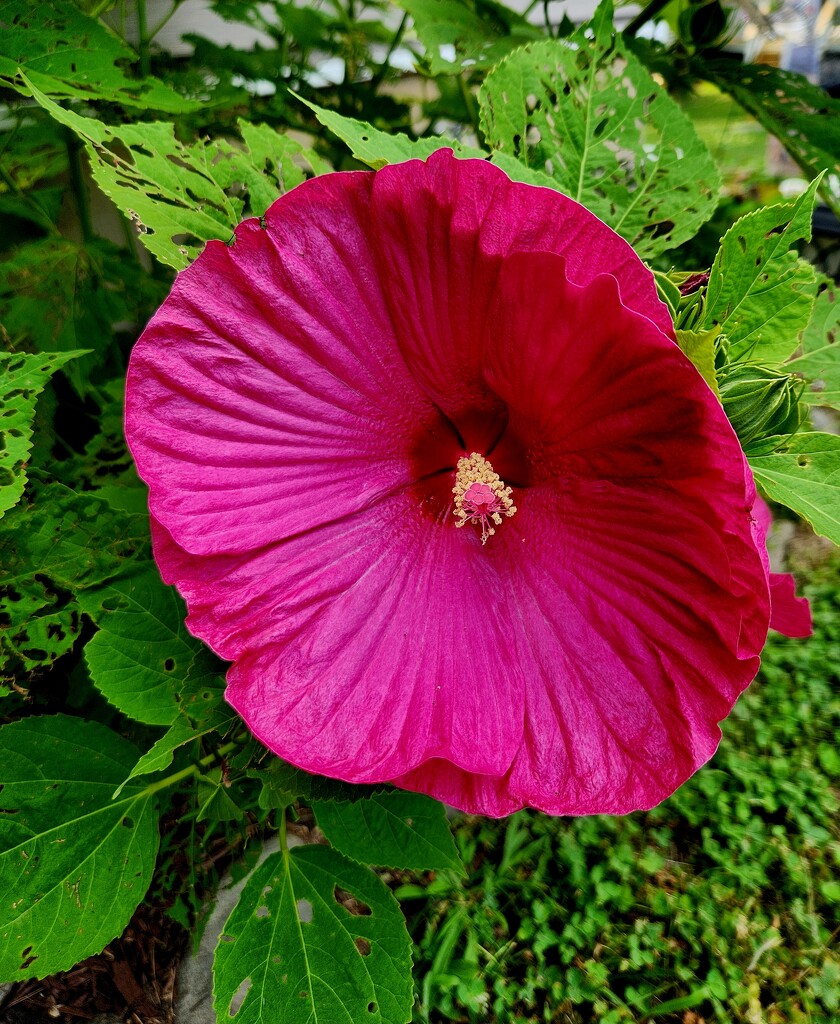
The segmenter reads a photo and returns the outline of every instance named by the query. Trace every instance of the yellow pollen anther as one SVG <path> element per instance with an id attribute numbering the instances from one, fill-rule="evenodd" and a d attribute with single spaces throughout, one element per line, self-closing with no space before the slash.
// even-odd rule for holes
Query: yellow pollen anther
<path id="1" fill-rule="evenodd" d="M 481 541 L 484 545 L 488 538 L 496 532 L 494 526 L 502 525 L 502 516 L 512 517 L 517 510 L 511 499 L 512 488 L 505 485 L 488 460 L 478 453 L 474 452 L 467 456 L 461 457 L 457 464 L 456 479 L 454 489 L 454 514 L 457 520 L 456 527 L 462 527 L 468 522 L 474 522 L 481 525 Z"/>

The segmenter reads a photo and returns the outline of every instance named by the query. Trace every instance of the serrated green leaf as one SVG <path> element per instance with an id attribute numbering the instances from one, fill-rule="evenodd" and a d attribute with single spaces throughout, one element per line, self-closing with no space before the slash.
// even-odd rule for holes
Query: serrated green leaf
<path id="1" fill-rule="evenodd" d="M 483 0 L 480 6 L 464 0 L 396 0 L 397 4 L 411 16 L 414 29 L 424 49 L 424 66 L 434 76 L 460 73 L 469 69 L 485 69 L 491 67 L 514 48 L 529 40 L 540 38 L 543 34 L 538 27 L 532 25 L 520 14 L 493 0 Z M 450 46 L 454 51 L 454 60 L 447 59 Z"/>
<path id="2" fill-rule="evenodd" d="M 840 436 L 819 432 L 797 433 L 773 454 L 748 457 L 756 480 L 769 498 L 786 506 L 811 523 L 815 531 L 836 543 L 840 543 Z"/>
<path id="3" fill-rule="evenodd" d="M 248 775 L 261 781 L 266 792 L 264 807 L 287 805 L 293 799 L 298 797 L 308 802 L 338 800 L 349 801 L 358 800 L 389 788 L 385 783 L 378 785 L 355 785 L 313 774 L 297 768 L 274 756 L 265 768 L 248 771 Z"/>
<path id="4" fill-rule="evenodd" d="M 249 134 L 259 150 L 255 157 L 245 146 L 236 147 L 227 142 L 198 141 L 190 146 L 177 140 L 172 123 L 156 122 L 111 127 L 91 117 L 84 117 L 55 103 L 30 82 L 32 96 L 59 122 L 70 128 L 85 142 L 93 176 L 100 188 L 136 226 L 142 243 L 162 262 L 178 270 L 184 269 L 211 238 L 230 242 L 236 225 L 246 216 L 261 216 L 265 211 L 264 200 L 270 195 L 274 200 L 286 190 L 285 177 L 296 183 L 299 175 L 296 158 L 307 162 L 314 172 L 325 164 L 302 146 L 276 132 L 276 150 L 272 161 L 266 160 L 267 133 L 273 131 L 262 125 Z"/>
<path id="5" fill-rule="evenodd" d="M 133 574 L 116 580 L 80 597 L 81 606 L 100 628 L 85 648 L 85 657 L 94 683 L 107 700 L 129 717 L 148 724 L 170 726 L 176 722 L 185 704 L 185 693 L 206 695 L 205 700 L 219 699 L 221 684 L 217 661 L 204 645 L 188 632 L 184 623 L 186 612 L 183 602 L 174 589 L 163 584 L 153 564 Z"/>
<path id="6" fill-rule="evenodd" d="M 230 1019 L 235 998 L 248 988 L 235 1014 L 238 1024 L 286 1024 L 291 1021 L 326 1022 L 332 1024 L 400 1024 L 411 1019 L 413 996 L 411 977 L 411 943 L 396 899 L 373 872 L 343 857 L 338 851 L 322 846 L 304 846 L 272 855 L 253 872 L 226 924 L 214 959 L 214 1004 L 219 1020 Z"/>
<path id="7" fill-rule="evenodd" d="M 785 361 L 797 347 L 811 316 L 816 288 L 814 267 L 799 259 L 793 248 L 798 241 L 810 239 L 812 212 L 819 183 L 818 179 L 795 201 L 764 208 L 743 216 L 726 232 L 712 267 L 706 297 L 704 329 L 719 325 L 729 342 L 729 360 L 749 359 L 767 364 Z"/>
<path id="8" fill-rule="evenodd" d="M 20 500 L 26 484 L 26 461 L 31 448 L 32 428 L 37 398 L 52 375 L 67 362 L 82 355 L 83 351 L 71 351 L 60 353 L 0 353 L 0 442 L 0 518 Z"/>
<path id="9" fill-rule="evenodd" d="M 810 383 L 802 395 L 803 400 L 811 404 L 840 408 L 840 291 L 831 279 L 825 278 L 821 282 L 822 290 L 818 293 L 811 318 L 802 336 L 802 355 L 789 362 L 784 368 L 790 372 L 799 374 Z"/>
<path id="10" fill-rule="evenodd" d="M 20 92 L 29 92 L 17 74 L 21 68 L 39 89 L 52 96 L 116 102 L 124 105 L 177 113 L 193 111 L 201 107 L 203 102 L 183 97 L 157 78 L 138 79 L 129 77 L 118 64 L 137 61 L 136 54 L 99 21 L 86 15 L 70 0 L 41 0 L 37 3 L 22 4 L 16 0 L 4 0 L 0 5 L 0 82 Z"/>
<path id="11" fill-rule="evenodd" d="M 701 74 L 723 91 L 728 93 L 783 145 L 809 178 L 813 178 L 826 170 L 833 174 L 840 165 L 840 101 L 829 97 L 826 91 L 799 74 L 760 64 L 746 66 L 731 60 L 708 61 L 704 59 Z M 840 216 L 840 195 L 826 186 L 821 193 L 836 215 Z"/>
<path id="12" fill-rule="evenodd" d="M 419 794 L 396 790 L 372 795 L 368 798 L 351 802 L 338 801 L 312 804 L 317 823 L 333 845 L 350 857 L 362 863 L 384 867 L 420 870 L 445 869 L 464 871 L 443 807 L 439 802 Z"/>
<path id="13" fill-rule="evenodd" d="M 369 124 L 320 107 L 302 97 L 296 97 L 314 112 L 319 122 L 331 131 L 347 145 L 356 159 L 375 170 L 392 163 L 397 163 L 412 159 L 425 159 L 440 148 L 449 148 L 460 158 L 486 158 L 487 154 L 479 150 L 464 146 L 456 140 L 440 137 L 413 140 L 404 134 L 380 131 Z"/>
<path id="14" fill-rule="evenodd" d="M 116 512 L 103 501 L 89 494 L 78 494 L 55 482 L 38 491 L 36 504 L 21 503 L 7 514 L 0 526 L 0 562 L 5 570 L 0 585 L 0 675 L 12 679 L 51 665 L 72 647 L 81 629 L 81 610 L 75 595 L 121 573 L 133 571 L 138 560 L 148 556 L 148 518 Z"/>
<path id="15" fill-rule="evenodd" d="M 709 330 L 700 332 L 685 330 L 676 330 L 676 336 L 678 344 L 716 395 L 720 398 L 715 369 L 715 363 L 716 341 L 720 331 L 719 327 L 714 327 Z"/>
<path id="16" fill-rule="evenodd" d="M 717 207 L 720 182 L 717 168 L 688 118 L 624 45 L 614 31 L 611 0 L 603 0 L 590 26 L 583 26 L 567 39 L 547 40 L 518 49 L 491 71 L 480 90 L 481 122 L 489 146 L 534 169 L 545 172 L 553 186 L 583 204 L 628 240 L 644 259 L 689 240 Z"/>
<path id="17" fill-rule="evenodd" d="M 28 718 L 0 728 L 0 756 L 3 766 L 0 818 L 0 978 L 6 981 L 45 976 L 69 968 L 82 959 L 97 952 L 122 931 L 150 884 L 159 841 L 155 797 L 129 786 L 118 801 L 110 800 L 116 784 L 123 781 L 137 757 L 136 748 L 102 725 L 65 716 Z"/>

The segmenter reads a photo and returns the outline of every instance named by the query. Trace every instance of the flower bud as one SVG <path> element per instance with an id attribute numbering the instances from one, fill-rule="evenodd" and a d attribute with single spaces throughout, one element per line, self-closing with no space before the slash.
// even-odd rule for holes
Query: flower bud
<path id="1" fill-rule="evenodd" d="M 799 402 L 803 387 L 802 379 L 772 368 L 751 364 L 738 364 L 727 367 L 718 381 L 722 404 L 731 424 L 745 449 L 752 444 L 772 436 L 788 436 L 798 429 L 804 417 L 804 411 Z"/>

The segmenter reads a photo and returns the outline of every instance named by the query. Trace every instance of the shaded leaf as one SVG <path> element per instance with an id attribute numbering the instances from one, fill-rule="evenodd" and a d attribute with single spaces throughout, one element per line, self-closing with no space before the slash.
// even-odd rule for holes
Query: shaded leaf
<path id="1" fill-rule="evenodd" d="M 603 0 L 590 26 L 583 26 L 567 39 L 542 41 L 515 51 L 489 73 L 480 91 L 481 121 L 489 146 L 522 162 L 525 166 L 545 173 L 553 186 L 583 204 L 628 240 L 644 259 L 690 239 L 717 207 L 720 182 L 716 166 L 688 118 L 614 33 L 611 0 Z"/>
<path id="2" fill-rule="evenodd" d="M 80 631 L 82 610 L 75 597 L 86 589 L 134 568 L 137 560 L 148 556 L 148 518 L 115 512 L 104 501 L 87 494 L 78 494 L 55 482 L 39 491 L 35 505 L 21 504 L 7 514 L 0 527 L 0 562 L 4 569 L 0 592 L 0 675 L 21 680 L 31 671 L 50 666 L 62 655 L 71 649 Z"/>
<path id="3" fill-rule="evenodd" d="M 137 757 L 137 749 L 102 725 L 65 716 L 28 718 L 0 728 L 0 757 L 4 766 L 0 816 L 0 978 L 6 981 L 45 976 L 69 968 L 82 959 L 97 952 L 122 931 L 150 884 L 159 841 L 155 797 L 135 787 L 127 787 L 119 801 L 110 800 L 116 784 L 123 781 Z"/>
<path id="4" fill-rule="evenodd" d="M 333 1024 L 397 1024 L 411 1020 L 413 997 L 411 978 L 411 943 L 396 899 L 373 872 L 343 857 L 338 851 L 322 846 L 303 846 L 268 857 L 252 874 L 227 922 L 216 950 L 214 964 L 214 1004 L 219 1020 L 229 1019 L 244 992 L 244 1000 L 235 1012 L 238 1024 L 271 1024 L 288 1021 L 327 1021 Z"/>
<path id="5" fill-rule="evenodd" d="M 300 798 L 307 802 L 336 800 L 351 801 L 361 799 L 386 788 L 388 784 L 372 785 L 355 785 L 313 774 L 297 768 L 276 757 L 272 757 L 264 769 L 248 771 L 249 776 L 260 780 L 264 786 L 260 804 L 264 808 L 286 806 L 296 798 Z"/>
<path id="6" fill-rule="evenodd" d="M 37 399 L 50 377 L 65 364 L 83 354 L 80 350 L 60 353 L 0 353 L 0 466 L 0 518 L 20 500 L 26 484 L 26 463 L 32 444 L 32 428 Z"/>
<path id="7" fill-rule="evenodd" d="M 37 3 L 22 4 L 16 0 L 0 0 L 0 82 L 21 92 L 29 91 L 18 75 L 21 68 L 35 86 L 52 96 L 118 102 L 124 105 L 178 113 L 197 110 L 203 102 L 183 97 L 157 78 L 136 79 L 129 77 L 119 65 L 126 62 L 137 62 L 136 54 L 99 21 L 86 15 L 70 0 L 41 0 Z"/>
<path id="8" fill-rule="evenodd" d="M 459 73 L 470 68 L 483 69 L 491 67 L 513 49 L 527 41 L 542 37 L 542 31 L 516 12 L 493 0 L 483 0 L 479 3 L 471 3 L 466 0 L 396 0 L 397 4 L 411 16 L 415 31 L 424 49 L 423 65 L 433 76 Z"/>
<path id="9" fill-rule="evenodd" d="M 810 239 L 812 211 L 819 179 L 794 201 L 763 208 L 742 217 L 727 231 L 713 265 L 706 294 L 705 329 L 718 325 L 729 340 L 729 360 L 748 359 L 765 363 L 785 361 L 795 350 L 810 319 L 814 303 L 816 279 L 813 267 L 798 258 L 793 246 L 802 239 Z"/>
<path id="10" fill-rule="evenodd" d="M 100 628 L 85 648 L 85 657 L 94 683 L 107 700 L 129 717 L 148 724 L 169 726 L 176 722 L 185 704 L 185 695 L 201 696 L 204 701 L 220 700 L 219 662 L 205 646 L 188 632 L 184 623 L 186 612 L 183 602 L 175 590 L 162 582 L 154 564 L 116 580 L 80 597 L 81 606 Z"/>
<path id="11" fill-rule="evenodd" d="M 178 270 L 185 268 L 210 239 L 232 240 L 234 228 L 246 215 L 262 216 L 268 196 L 272 201 L 301 179 L 297 160 L 303 160 L 314 171 L 323 169 L 324 163 L 299 144 L 262 125 L 245 129 L 257 151 L 253 155 L 245 144 L 239 148 L 226 141 L 201 141 L 188 145 L 176 139 L 173 124 L 164 122 L 111 126 L 60 107 L 33 85 L 32 96 L 58 121 L 73 130 L 85 142 L 95 182 L 125 215 L 136 224 L 140 240 L 158 260 Z M 275 136 L 273 156 L 267 157 L 269 131 Z"/>
<path id="12" fill-rule="evenodd" d="M 439 802 L 419 794 L 396 790 L 376 794 L 354 802 L 338 801 L 312 804 L 317 822 L 333 846 L 360 863 L 386 867 L 419 870 L 444 869 L 463 870 L 443 807 Z"/>
<path id="13" fill-rule="evenodd" d="M 788 442 L 781 445 L 775 453 L 762 456 L 751 456 L 748 460 L 756 480 L 769 498 L 786 506 L 811 523 L 815 531 L 836 543 L 840 543 L 840 436 L 818 432 L 807 432 L 794 435 Z"/>
<path id="14" fill-rule="evenodd" d="M 811 83 L 802 75 L 764 65 L 743 65 L 731 60 L 703 60 L 701 75 L 729 94 L 772 134 L 778 138 L 809 179 L 813 179 L 827 169 L 835 173 L 840 164 L 840 101 L 830 97 L 825 90 Z M 835 213 L 840 217 L 840 195 L 826 187 L 822 194 Z"/>

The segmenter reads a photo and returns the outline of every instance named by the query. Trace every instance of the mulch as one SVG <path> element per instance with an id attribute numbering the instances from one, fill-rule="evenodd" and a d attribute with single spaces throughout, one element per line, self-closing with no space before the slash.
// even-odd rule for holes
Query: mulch
<path id="1" fill-rule="evenodd" d="M 174 996 L 177 967 L 187 947 L 188 933 L 158 908 L 140 904 L 121 937 L 112 941 L 101 953 L 82 962 L 72 969 L 41 980 L 29 980 L 16 983 L 0 1001 L 0 1024 L 77 1024 L 81 1021 L 96 1021 L 101 1024 L 174 1024 Z"/>

